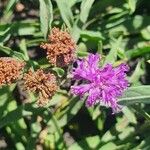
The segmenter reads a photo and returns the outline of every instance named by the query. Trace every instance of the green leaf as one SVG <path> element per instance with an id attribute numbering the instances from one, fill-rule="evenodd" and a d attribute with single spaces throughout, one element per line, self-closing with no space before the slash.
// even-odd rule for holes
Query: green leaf
<path id="1" fill-rule="evenodd" d="M 65 0 L 56 0 L 56 2 L 60 11 L 61 15 L 61 16 L 63 20 L 66 24 L 69 29 L 71 29 L 73 25 L 73 15 L 70 7 L 67 1 Z"/>
<path id="2" fill-rule="evenodd" d="M 129 79 L 130 83 L 134 83 L 135 84 L 139 81 L 140 77 L 144 74 L 144 71 L 141 67 L 142 62 L 140 61 L 139 61 L 133 73 Z"/>
<path id="3" fill-rule="evenodd" d="M 125 105 L 125 108 L 124 106 L 122 110 L 124 114 L 129 121 L 130 122 L 136 124 L 137 122 L 135 114 L 127 107 Z"/>
<path id="4" fill-rule="evenodd" d="M 34 22 L 28 22 L 30 23 L 26 22 L 28 23 L 24 22 L 17 22 L 13 24 L 12 29 L 12 34 L 21 36 L 28 35 L 35 35 L 35 32 L 36 34 L 38 27 L 37 29 L 38 26 L 39 25 Z"/>
<path id="5" fill-rule="evenodd" d="M 16 86 L 16 84 L 12 84 L 9 86 L 4 86 L 0 88 L 0 119 L 3 117 L 4 113 L 6 110 L 10 101 L 12 101 L 14 99 L 12 95 L 12 92 Z"/>
<path id="6" fill-rule="evenodd" d="M 150 113 L 149 115 L 146 111 L 142 110 L 144 109 L 140 107 L 142 106 L 135 105 L 133 106 L 132 106 L 136 111 L 136 112 L 140 114 L 144 117 L 149 121 L 150 121 Z"/>
<path id="7" fill-rule="evenodd" d="M 29 103 L 24 105 L 19 106 L 14 110 L 11 111 L 1 119 L 0 120 L 0 128 L 1 128 L 7 125 L 20 119 L 23 117 L 28 116 L 30 116 L 34 114 L 35 115 L 43 113 L 45 110 L 45 108 L 40 108 L 35 105 L 36 104 Z"/>
<path id="8" fill-rule="evenodd" d="M 4 30 L 0 31 L 0 43 L 2 43 L 8 40 L 10 37 L 11 36 L 10 31 L 11 28 L 9 26 L 8 28 L 4 28 Z"/>
<path id="9" fill-rule="evenodd" d="M 124 127 L 121 133 L 118 135 L 119 139 L 123 141 L 124 140 L 130 136 L 131 135 L 135 133 L 135 131 L 134 127 L 130 126 L 126 126 L 128 127 Z"/>
<path id="10" fill-rule="evenodd" d="M 24 143 L 18 142 L 15 144 L 17 150 L 25 150 L 25 148 L 23 144 Z"/>
<path id="11" fill-rule="evenodd" d="M 79 50 L 80 51 L 77 51 L 78 58 L 79 57 L 83 57 L 88 56 L 89 53 L 88 52 Z"/>
<path id="12" fill-rule="evenodd" d="M 21 40 L 21 41 L 19 45 L 21 51 L 24 55 L 26 61 L 30 60 L 29 59 L 28 52 L 27 51 L 27 47 L 25 39 Z"/>
<path id="13" fill-rule="evenodd" d="M 119 37 L 116 41 L 116 39 L 111 40 L 110 45 L 111 45 L 111 49 L 105 59 L 105 60 L 104 64 L 111 63 L 113 64 L 116 60 L 117 58 L 117 52 L 120 48 L 121 43 L 122 41 L 122 37 Z"/>
<path id="14" fill-rule="evenodd" d="M 73 144 L 69 147 L 69 150 L 76 150 L 91 149 L 95 149 L 100 148 L 98 146 L 100 143 L 100 137 L 98 136 L 94 136 L 92 137 L 88 137 L 80 141 Z"/>
<path id="15" fill-rule="evenodd" d="M 15 110 L 10 112 L 4 117 L 0 120 L 1 124 L 0 123 L 0 128 L 1 128 L 10 123 L 14 121 L 15 121 L 19 120 L 22 116 L 22 107 L 19 107 Z"/>
<path id="16" fill-rule="evenodd" d="M 112 142 L 110 142 L 102 146 L 99 150 L 111 150 L 109 149 L 114 150 L 119 149 L 119 146 L 116 145 Z"/>
<path id="17" fill-rule="evenodd" d="M 150 25 L 148 26 L 144 29 L 141 31 L 141 33 L 142 37 L 146 40 L 150 40 Z"/>
<path id="18" fill-rule="evenodd" d="M 94 107 L 96 108 L 88 108 L 88 110 L 92 118 L 92 120 L 96 120 L 100 115 L 101 114 L 101 110 L 100 110 L 99 106 Z"/>
<path id="19" fill-rule="evenodd" d="M 120 20 L 116 19 L 118 20 L 113 20 L 113 23 L 111 20 L 111 22 L 106 20 L 105 24 L 103 25 L 102 23 L 102 26 L 106 32 L 108 31 L 110 35 L 116 34 L 118 32 L 122 33 L 122 35 L 128 35 L 126 36 L 139 33 L 141 32 L 139 31 L 147 27 L 149 24 L 150 17 L 145 15 L 145 16 L 140 15 L 136 15 L 132 17 L 131 16 L 129 17 L 124 16 L 119 19 Z M 108 25 L 113 28 L 106 29 L 107 27 Z M 133 40 L 132 36 L 131 38 L 130 36 L 129 38 Z M 118 23 L 116 26 L 117 21 Z M 105 27 L 106 25 L 106 28 Z"/>
<path id="20" fill-rule="evenodd" d="M 81 150 L 86 149 L 90 150 L 93 149 L 98 150 L 96 149 L 101 150 L 111 150 L 109 149 L 114 150 L 121 148 L 123 146 L 118 146 L 112 142 L 109 142 L 105 144 L 106 143 L 102 143 L 100 137 L 97 135 L 95 136 L 88 137 L 80 141 L 73 144 L 69 147 L 69 150 Z"/>
<path id="21" fill-rule="evenodd" d="M 28 138 L 28 134 L 27 127 L 25 123 L 24 119 L 19 119 L 18 121 L 14 122 L 14 123 L 7 126 L 6 128 L 7 134 L 10 134 L 8 135 L 12 138 L 12 142 L 17 144 L 14 145 L 16 146 L 16 150 L 22 150 L 23 148 L 24 147 L 24 150 L 25 148 L 24 146 L 23 143 L 26 143 Z"/>
<path id="22" fill-rule="evenodd" d="M 129 9 L 130 7 L 130 12 L 133 13 L 135 11 L 136 7 L 137 0 L 126 0 L 128 1 Z"/>
<path id="23" fill-rule="evenodd" d="M 56 114 L 59 116 L 55 118 L 60 118 L 56 120 L 60 121 L 59 122 L 59 125 L 62 127 L 66 125 L 73 117 L 74 116 L 76 115 L 81 108 L 84 102 L 84 100 L 81 101 L 79 98 L 80 97 L 73 97 L 70 101 L 70 103 L 69 104 L 63 112 L 63 114 Z"/>
<path id="24" fill-rule="evenodd" d="M 62 77 L 63 76 L 65 72 L 62 68 L 56 67 L 55 66 L 52 70 L 56 72 L 59 77 Z"/>
<path id="25" fill-rule="evenodd" d="M 81 37 L 90 39 L 99 41 L 100 40 L 104 40 L 104 38 L 101 33 L 102 32 L 97 31 L 93 31 L 83 30 L 85 31 L 81 31 Z"/>
<path id="26" fill-rule="evenodd" d="M 126 90 L 121 98 L 119 98 L 118 103 L 122 105 L 131 105 L 137 103 L 141 103 L 150 104 L 150 91 L 149 93 L 150 89 L 150 86 L 148 85 L 144 85 L 142 86 L 131 87 L 127 90 Z"/>
<path id="27" fill-rule="evenodd" d="M 48 109 L 51 117 L 51 121 L 55 127 L 57 133 L 55 133 L 56 135 L 55 136 L 57 139 L 57 148 L 62 149 L 66 149 L 66 142 L 65 144 L 64 139 L 62 135 L 62 131 L 60 127 L 60 125 L 56 117 L 55 118 L 55 114 L 54 116 L 53 114 L 49 108 Z"/>
<path id="28" fill-rule="evenodd" d="M 44 42 L 46 41 L 42 38 L 35 38 L 37 39 L 29 40 L 26 42 L 27 46 L 27 47 L 38 46 L 43 42 Z"/>
<path id="29" fill-rule="evenodd" d="M 149 150 L 150 148 L 150 143 L 149 145 L 150 141 L 150 136 L 149 136 L 145 138 L 141 143 L 138 148 L 135 149 L 135 150 L 139 149 L 144 150 Z"/>
<path id="30" fill-rule="evenodd" d="M 10 34 L 14 36 L 19 36 L 17 35 L 21 36 L 28 35 L 32 35 L 34 36 L 37 32 L 38 29 L 39 31 L 39 23 L 34 21 L 22 21 L 18 22 L 18 21 L 16 22 L 9 23 L 7 24 L 0 24 L 0 32 L 5 31 L 6 29 L 6 32 L 8 28 L 10 28 L 8 32 L 8 34 Z"/>
<path id="31" fill-rule="evenodd" d="M 79 21 L 78 19 L 73 25 L 71 32 L 71 34 L 75 42 L 77 43 L 80 37 L 81 27 L 82 26 L 78 24 L 78 20 Z"/>
<path id="32" fill-rule="evenodd" d="M 150 63 L 150 60 L 147 60 L 148 63 Z"/>
<path id="33" fill-rule="evenodd" d="M 143 16 L 137 15 L 133 18 L 133 19 L 132 23 L 134 28 L 137 30 L 138 29 L 143 25 Z M 146 17 L 145 16 L 145 18 L 146 18 Z"/>
<path id="34" fill-rule="evenodd" d="M 51 24 L 53 20 L 53 9 L 52 5 L 51 0 L 39 0 L 40 4 L 40 19 L 41 29 L 45 38 L 46 39 L 49 29 L 50 27 L 51 29 Z"/>
<path id="35" fill-rule="evenodd" d="M 87 52 L 87 47 L 85 43 L 81 42 L 78 44 L 77 51 L 78 52 L 79 51 L 83 52 Z"/>
<path id="36" fill-rule="evenodd" d="M 77 51 L 77 56 L 80 57 L 84 57 L 88 55 L 89 53 L 87 51 L 87 47 L 85 43 L 82 42 L 78 44 Z"/>
<path id="37" fill-rule="evenodd" d="M 0 46 L 0 51 L 4 52 L 5 53 L 10 56 L 23 60 L 26 60 L 25 56 L 21 53 L 16 51 L 14 51 L 8 47 L 1 45 Z"/>
<path id="38" fill-rule="evenodd" d="M 70 7 L 74 6 L 76 3 L 81 1 L 83 0 L 69 0 L 68 3 Z"/>
<path id="39" fill-rule="evenodd" d="M 37 121 L 35 122 L 32 121 L 31 126 L 30 137 L 28 137 L 27 146 L 26 145 L 26 150 L 30 150 L 35 148 L 36 142 L 41 130 L 42 130 L 41 124 L 38 122 Z"/>
<path id="40" fill-rule="evenodd" d="M 81 6 L 80 9 L 81 10 L 80 15 L 80 20 L 84 23 L 87 21 L 89 14 L 91 8 L 93 3 L 94 3 L 94 0 L 82 0 Z"/>
<path id="41" fill-rule="evenodd" d="M 19 0 L 9 0 L 6 6 L 5 14 L 6 13 L 8 13 L 15 5 L 18 1 Z"/>
<path id="42" fill-rule="evenodd" d="M 23 106 L 16 108 L 15 110 L 11 111 L 5 116 L 0 120 L 1 124 L 0 123 L 0 128 L 1 128 L 7 125 L 12 122 L 14 122 L 22 118 L 23 114 Z"/>
<path id="43" fill-rule="evenodd" d="M 126 51 L 126 55 L 128 59 L 134 58 L 137 57 L 150 53 L 150 46 L 147 46 L 145 47 L 133 49 L 129 49 L 131 50 Z"/>
<path id="44" fill-rule="evenodd" d="M 97 51 L 100 55 L 103 55 L 103 44 L 101 40 L 98 42 L 98 46 Z"/>

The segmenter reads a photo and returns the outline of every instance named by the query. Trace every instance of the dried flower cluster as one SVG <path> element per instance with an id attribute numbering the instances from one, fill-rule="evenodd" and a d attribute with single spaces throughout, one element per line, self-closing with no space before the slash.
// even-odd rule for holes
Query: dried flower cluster
<path id="1" fill-rule="evenodd" d="M 70 35 L 67 31 L 62 31 L 57 28 L 53 28 L 50 35 L 49 34 L 49 39 L 48 39 L 50 43 L 46 43 L 41 45 L 42 48 L 47 50 L 47 57 L 50 63 L 56 66 L 60 66 L 60 67 L 68 65 L 68 64 L 74 60 L 75 54 L 75 49 L 76 47 L 74 42 Z"/>
<path id="2" fill-rule="evenodd" d="M 126 78 L 126 73 L 129 69 L 127 65 L 126 64 L 122 64 L 115 68 L 110 64 L 108 64 L 102 68 L 99 68 L 98 64 L 100 60 L 100 58 L 98 54 L 94 55 L 95 54 L 91 54 L 85 59 L 79 60 L 77 61 L 78 67 L 73 69 L 73 75 L 75 79 L 81 79 L 87 82 L 85 84 L 77 85 L 71 87 L 72 93 L 76 95 L 82 96 L 88 93 L 88 97 L 86 103 L 88 107 L 95 105 L 97 103 L 104 104 L 104 105 L 112 108 L 113 112 L 119 111 L 120 107 L 117 103 L 117 101 L 118 97 L 122 95 L 123 91 L 128 87 L 128 82 Z"/>
<path id="3" fill-rule="evenodd" d="M 44 71 L 40 69 L 35 72 L 34 72 L 31 70 L 29 70 L 29 72 L 25 74 L 23 78 L 25 82 L 23 83 L 25 83 L 25 87 L 26 89 L 37 93 L 39 97 L 38 103 L 41 107 L 42 106 L 48 103 L 48 99 L 52 97 L 55 93 L 58 88 L 56 81 L 56 77 L 53 74 L 49 73 L 44 73 Z"/>
<path id="4" fill-rule="evenodd" d="M 18 79 L 25 64 L 25 63 L 20 61 L 13 58 L 7 57 L 1 57 L 0 60 L 0 86 L 6 84 L 10 84 L 16 80 Z"/>

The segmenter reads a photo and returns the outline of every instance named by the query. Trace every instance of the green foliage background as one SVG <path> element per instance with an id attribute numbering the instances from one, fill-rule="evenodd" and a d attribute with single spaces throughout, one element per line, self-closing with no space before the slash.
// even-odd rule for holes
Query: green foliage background
<path id="1" fill-rule="evenodd" d="M 150 102 L 150 64 L 150 11 L 150 2 L 147 0 L 38 0 L 0 0 L 0 55 L 14 57 L 26 61 L 27 65 L 27 69 L 31 67 L 35 68 L 45 68 L 49 66 L 43 51 L 39 46 L 42 42 L 46 41 L 47 36 L 51 28 L 55 26 L 62 28 L 62 29 L 67 27 L 78 45 L 77 52 L 78 57 L 83 57 L 92 52 L 97 52 L 103 56 L 103 63 L 112 63 L 116 66 L 122 62 L 127 62 L 131 67 L 128 78 L 131 84 L 131 86 L 118 101 L 124 106 L 122 113 L 112 115 L 111 110 L 98 105 L 93 108 L 86 108 L 83 101 L 80 101 L 78 97 L 72 97 L 68 92 L 67 83 L 69 79 L 65 80 L 66 71 L 61 68 L 53 68 L 63 82 L 62 90 L 57 93 L 46 107 L 38 108 L 34 102 L 36 98 L 31 93 L 27 96 L 30 102 L 26 104 L 22 94 L 21 83 L 13 84 L 10 86 L 1 87 L 0 92 L 0 149 L 15 149 L 19 150 L 46 149 L 60 149 L 79 150 L 83 149 L 88 150 L 92 149 L 97 150 L 150 150 L 150 106 L 148 105 Z M 23 6 L 21 10 L 19 8 Z"/>

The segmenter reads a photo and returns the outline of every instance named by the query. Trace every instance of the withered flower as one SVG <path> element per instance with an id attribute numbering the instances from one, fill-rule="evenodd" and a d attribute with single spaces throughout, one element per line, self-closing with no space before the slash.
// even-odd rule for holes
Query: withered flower
<path id="1" fill-rule="evenodd" d="M 47 50 L 47 57 L 50 63 L 56 66 L 62 67 L 67 65 L 73 61 L 75 57 L 75 51 L 76 47 L 75 43 L 70 35 L 67 31 L 62 31 L 58 28 L 54 27 L 52 30 L 50 36 L 49 34 L 48 42 L 50 43 L 45 43 L 41 45 L 41 49 L 42 48 L 46 50 Z"/>
<path id="2" fill-rule="evenodd" d="M 55 93 L 58 88 L 56 81 L 56 78 L 54 74 L 48 73 L 44 73 L 44 71 L 40 69 L 35 72 L 34 72 L 30 69 L 28 73 L 24 74 L 23 80 L 24 78 L 25 89 L 29 90 L 38 94 L 39 98 L 37 103 L 41 106 L 42 106 L 48 103 L 48 99 L 52 98 L 52 97 Z"/>
<path id="3" fill-rule="evenodd" d="M 5 84 L 10 84 L 14 82 L 14 81 L 18 79 L 21 74 L 21 72 L 25 64 L 24 62 L 20 61 L 10 57 L 0 57 L 0 86 L 4 85 Z"/>

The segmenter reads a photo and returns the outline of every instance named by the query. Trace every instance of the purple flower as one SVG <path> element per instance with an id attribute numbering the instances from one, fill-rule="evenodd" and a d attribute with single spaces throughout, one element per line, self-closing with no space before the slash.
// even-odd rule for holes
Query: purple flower
<path id="1" fill-rule="evenodd" d="M 129 84 L 127 80 L 126 79 L 126 73 L 129 69 L 127 65 L 126 64 L 122 64 L 115 68 L 110 64 L 108 64 L 102 68 L 99 67 L 99 64 L 100 58 L 98 54 L 94 55 L 95 54 L 90 54 L 86 59 L 78 60 L 77 63 L 77 68 L 73 68 L 73 72 L 72 72 L 74 79 L 81 80 L 82 80 L 86 83 L 79 85 L 75 85 L 71 87 L 71 92 L 76 95 L 78 95 L 82 98 L 86 93 L 88 96 L 86 102 L 86 106 L 90 107 L 98 103 L 99 103 L 112 108 L 113 112 L 117 112 L 120 108 L 120 107 L 117 103 L 117 99 L 122 95 L 123 91 L 127 88 Z"/>

